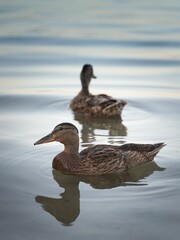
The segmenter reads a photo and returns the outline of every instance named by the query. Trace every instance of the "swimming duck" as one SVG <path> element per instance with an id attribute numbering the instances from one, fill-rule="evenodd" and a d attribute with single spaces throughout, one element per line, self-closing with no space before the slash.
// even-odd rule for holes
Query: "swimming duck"
<path id="1" fill-rule="evenodd" d="M 62 123 L 57 125 L 51 133 L 34 143 L 36 145 L 50 142 L 57 141 L 64 144 L 64 151 L 60 153 L 53 159 L 52 166 L 55 169 L 67 174 L 80 175 L 95 175 L 117 173 L 121 172 L 142 164 L 152 161 L 161 148 L 165 146 L 165 143 L 147 144 L 140 144 L 130 143 L 119 146 L 100 144 L 102 145 L 95 145 L 87 148 L 83 150 L 79 153 L 79 141 L 78 130 L 73 124 L 69 123 Z"/>
<path id="2" fill-rule="evenodd" d="M 85 64 L 82 69 L 80 76 L 80 77 L 82 88 L 78 95 L 72 100 L 70 104 L 70 108 L 76 113 L 81 113 L 89 115 L 104 116 L 110 116 L 121 115 L 122 110 L 123 108 L 127 103 L 126 101 L 122 100 L 118 100 L 112 97 L 105 94 L 92 95 L 89 91 L 89 87 L 91 79 L 96 77 L 93 72 L 93 66 L 89 64 Z"/>

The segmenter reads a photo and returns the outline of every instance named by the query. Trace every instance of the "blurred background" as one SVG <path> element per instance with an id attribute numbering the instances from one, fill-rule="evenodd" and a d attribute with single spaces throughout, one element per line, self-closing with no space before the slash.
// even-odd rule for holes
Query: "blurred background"
<path id="1" fill-rule="evenodd" d="M 0 162 L 0 213 L 0 229 L 3 239 L 68 239 L 72 237 L 76 239 L 108 239 L 112 237 L 116 239 L 178 239 L 180 212 L 178 207 L 180 195 L 179 183 L 180 157 L 179 149 L 180 135 L 180 1 L 176 0 L 169 1 L 165 0 L 156 1 L 132 0 L 90 0 L 54 0 L 48 1 L 36 0 L 0 0 L 0 146 L 1 153 Z M 73 123 L 78 127 L 80 134 L 80 150 L 90 145 L 103 143 L 120 144 L 128 142 L 145 143 L 165 142 L 167 145 L 157 156 L 154 163 L 132 171 L 124 175 L 104 178 L 80 178 L 72 176 L 65 176 L 52 170 L 51 163 L 54 156 L 63 149 L 62 145 L 55 143 L 34 147 L 33 143 L 48 133 L 58 124 L 65 121 Z M 69 107 L 70 100 L 80 91 L 79 73 L 86 62 L 94 66 L 94 73 L 98 78 L 91 81 L 90 92 L 94 94 L 105 93 L 128 102 L 122 113 L 122 122 L 118 119 L 90 119 L 74 116 Z"/>

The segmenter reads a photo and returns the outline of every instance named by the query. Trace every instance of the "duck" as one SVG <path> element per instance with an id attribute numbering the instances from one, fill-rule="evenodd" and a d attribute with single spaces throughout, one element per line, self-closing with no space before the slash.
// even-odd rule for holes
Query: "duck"
<path id="1" fill-rule="evenodd" d="M 87 115 L 100 116 L 114 116 L 121 115 L 121 113 L 124 107 L 127 103 L 126 101 L 122 100 L 118 100 L 108 95 L 104 94 L 102 94 L 94 95 L 89 92 L 89 86 L 92 78 L 97 78 L 94 74 L 93 70 L 93 66 L 90 64 L 85 64 L 82 69 L 80 75 L 81 84 L 82 88 L 81 90 L 76 97 L 74 97 L 70 103 L 70 107 L 74 113 L 79 113 Z"/>
<path id="2" fill-rule="evenodd" d="M 57 125 L 50 134 L 47 135 L 33 144 L 35 145 L 47 143 L 55 141 L 62 143 L 64 146 L 64 150 L 55 157 L 52 162 L 52 168 L 61 172 L 65 174 L 78 175 L 84 175 L 88 176 L 97 175 L 105 175 L 115 173 L 120 173 L 128 170 L 135 167 L 152 161 L 157 154 L 165 145 L 164 143 L 146 144 L 127 143 L 119 146 L 117 145 L 112 145 L 100 144 L 91 146 L 79 152 L 79 136 L 77 127 L 72 124 L 73 123 L 65 122 Z"/>

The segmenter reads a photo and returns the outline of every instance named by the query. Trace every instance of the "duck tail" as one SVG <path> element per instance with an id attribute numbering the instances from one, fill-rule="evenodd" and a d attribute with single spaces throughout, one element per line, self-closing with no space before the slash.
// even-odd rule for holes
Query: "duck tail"
<path id="1" fill-rule="evenodd" d="M 155 143 L 157 144 L 153 144 L 151 145 L 151 149 L 149 149 L 149 151 L 143 153 L 144 157 L 145 157 L 144 159 L 144 163 L 147 163 L 154 160 L 154 158 L 159 152 L 166 144 L 162 143 Z"/>
<path id="2" fill-rule="evenodd" d="M 124 107 L 127 103 L 128 102 L 124 100 L 120 100 L 120 102 Z"/>
<path id="3" fill-rule="evenodd" d="M 164 143 L 155 143 L 157 144 L 153 144 L 154 148 L 155 149 L 151 151 L 155 153 L 153 154 L 156 154 L 165 146 L 167 145 Z"/>
<path id="4" fill-rule="evenodd" d="M 103 115 L 110 116 L 122 115 L 121 114 L 121 113 L 124 107 L 127 103 L 126 101 L 122 100 L 118 101 L 116 101 L 107 105 L 103 110 Z"/>
<path id="5" fill-rule="evenodd" d="M 130 168 L 143 164 L 150 162 L 154 160 L 154 158 L 163 147 L 167 145 L 164 143 L 157 143 L 155 144 L 139 144 L 141 145 L 136 144 L 132 144 L 131 149 L 132 147 L 132 152 L 129 153 L 128 166 L 128 168 Z"/>

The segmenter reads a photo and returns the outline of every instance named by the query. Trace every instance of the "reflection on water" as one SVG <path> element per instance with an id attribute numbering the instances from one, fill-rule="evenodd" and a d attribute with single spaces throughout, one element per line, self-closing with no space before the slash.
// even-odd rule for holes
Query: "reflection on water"
<path id="1" fill-rule="evenodd" d="M 54 180 L 58 183 L 61 188 L 64 188 L 64 192 L 60 194 L 61 198 L 54 198 L 43 196 L 36 196 L 35 199 L 36 202 L 41 204 L 44 210 L 48 212 L 57 219 L 56 220 L 66 225 L 70 225 L 76 220 L 80 213 L 80 194 L 79 183 L 82 182 L 88 184 L 95 189 L 106 189 L 113 188 L 121 186 L 141 186 L 146 184 L 138 181 L 145 178 L 152 174 L 156 171 L 163 171 L 166 169 L 159 167 L 155 162 L 151 162 L 147 164 L 145 164 L 130 170 L 127 172 L 123 172 L 119 174 L 104 175 L 96 176 L 80 176 L 66 175 L 54 170 L 52 172 Z"/>
<path id="2" fill-rule="evenodd" d="M 78 216 L 79 216 L 80 210 L 80 198 L 79 183 L 79 179 L 73 176 L 69 175 L 64 175 L 59 172 L 53 169 L 52 173 L 54 178 L 59 185 L 60 187 L 64 188 L 64 192 L 60 194 L 62 198 L 54 198 L 42 196 L 36 196 L 35 200 L 37 201 L 35 202 L 41 203 L 45 211 L 49 212 L 52 215 L 60 222 L 66 225 L 70 224 L 75 221 Z"/>
<path id="3" fill-rule="evenodd" d="M 96 137 L 95 130 L 108 130 L 108 133 L 107 133 L 109 141 L 108 141 L 110 144 L 111 140 L 110 142 L 111 137 L 116 136 L 118 136 L 120 140 L 121 137 L 127 136 L 127 129 L 126 127 L 122 122 L 121 116 L 107 117 L 106 118 L 102 117 L 84 116 L 80 114 L 75 114 L 74 117 L 75 120 L 79 122 L 82 126 L 81 133 L 81 137 L 82 143 L 91 143 L 96 141 Z M 118 141 L 118 143 L 123 143 L 125 142 L 122 137 L 122 140 Z M 85 146 L 87 145 L 82 145 Z"/>
<path id="4" fill-rule="evenodd" d="M 0 115 L 1 156 L 0 165 L 0 211 L 1 215 L 0 228 L 2 239 L 27 240 L 36 239 L 40 240 L 59 239 L 89 240 L 93 237 L 100 240 L 115 239 L 168 239 L 179 240 L 178 234 L 180 213 L 179 207 L 180 192 L 179 187 L 180 157 L 179 153 L 180 131 L 180 93 L 180 0 L 123 1 L 117 0 L 105 1 L 85 0 L 69 1 L 65 0 L 43 1 L 6 0 L 0 2 Z M 79 178 L 72 176 L 65 176 L 53 170 L 55 182 L 51 176 L 51 159 L 58 151 L 57 146 L 45 146 L 41 148 L 33 148 L 33 142 L 58 123 L 67 121 L 72 123 L 82 130 L 82 149 L 86 144 L 113 143 L 136 142 L 140 143 L 164 141 L 167 145 L 156 158 L 167 169 L 162 173 L 153 174 L 147 181 L 140 180 L 156 171 L 160 170 L 151 163 L 123 174 L 96 178 Z M 104 93 L 114 97 L 127 100 L 128 104 L 123 113 L 123 122 L 118 119 L 107 120 L 91 119 L 84 119 L 78 116 L 73 116 L 69 108 L 69 102 L 76 95 L 80 88 L 79 71 L 83 64 L 88 62 L 92 63 L 99 78 L 93 82 L 91 87 L 93 94 Z M 73 223 L 80 213 L 81 206 L 81 216 L 71 229 L 55 225 L 60 222 L 67 225 Z M 33 199 L 38 194 L 36 200 L 42 207 L 59 221 L 50 218 Z M 52 198 L 58 192 L 56 181 L 60 184 L 59 192 L 65 192 L 59 196 Z M 120 187 L 134 184 L 138 186 L 148 183 L 146 187 Z M 138 201 L 134 201 L 134 195 L 137 191 L 141 196 Z M 118 202 L 113 198 L 112 192 L 118 195 Z M 90 201 L 95 191 L 96 201 Z M 94 190 L 94 189 L 114 188 L 110 190 Z M 99 206 L 103 206 L 102 213 Z M 85 201 L 79 201 L 84 197 Z M 61 151 L 64 146 L 60 145 Z"/>

